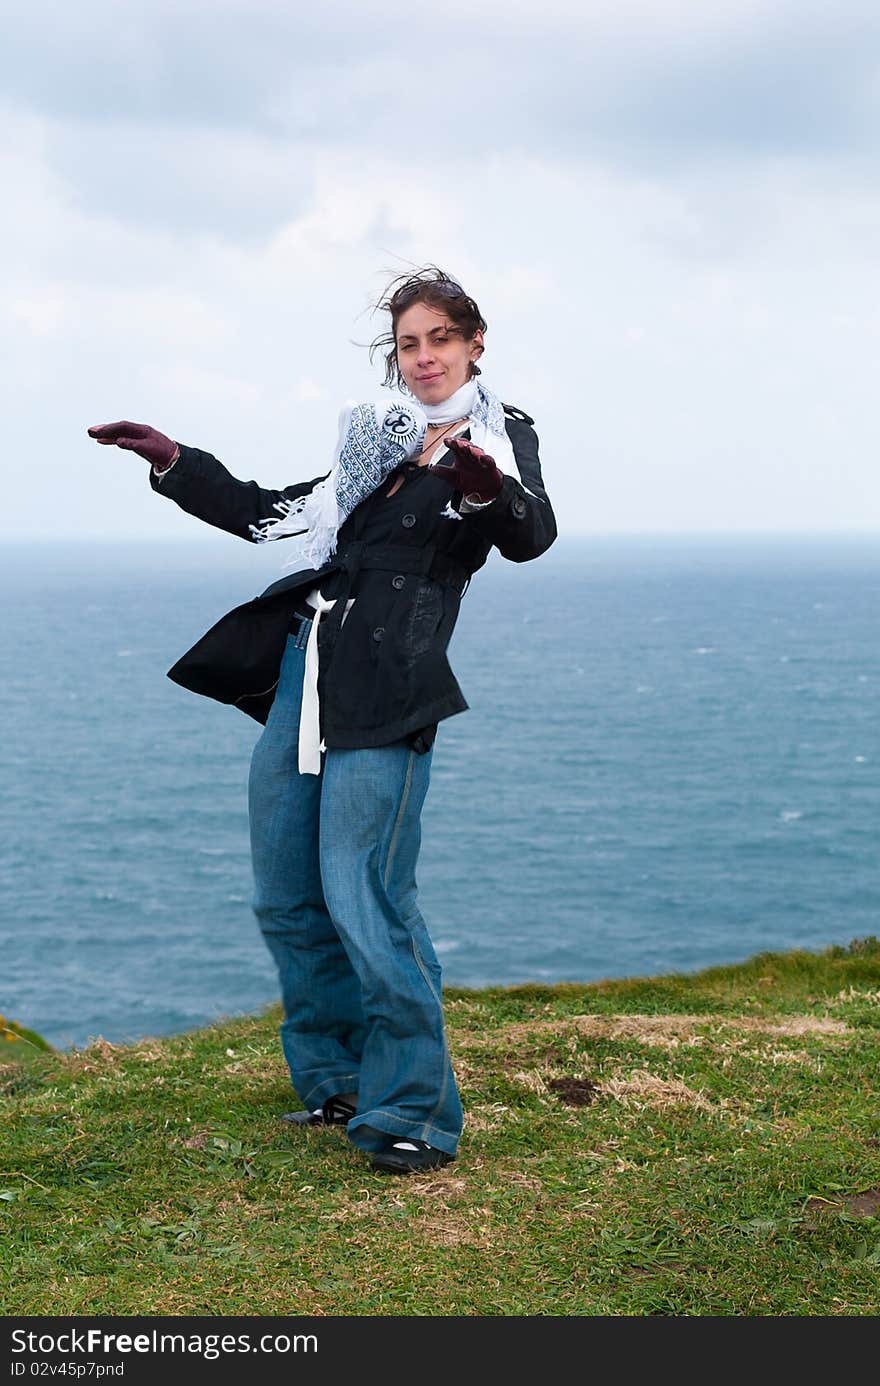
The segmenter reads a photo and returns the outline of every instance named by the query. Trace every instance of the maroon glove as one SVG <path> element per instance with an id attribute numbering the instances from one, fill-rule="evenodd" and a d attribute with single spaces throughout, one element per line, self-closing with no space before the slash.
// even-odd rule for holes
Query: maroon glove
<path id="1" fill-rule="evenodd" d="M 495 499 L 503 485 L 503 474 L 491 457 L 475 444 L 460 438 L 446 439 L 446 446 L 453 455 L 451 464 L 435 463 L 428 470 L 447 481 L 456 489 L 461 491 L 466 500 L 483 504 Z"/>
<path id="2" fill-rule="evenodd" d="M 101 444 L 108 445 L 114 444 L 123 449 L 135 451 L 138 455 L 150 462 L 157 471 L 164 471 L 178 458 L 179 448 L 176 442 L 149 426 L 124 421 L 88 428 L 88 434 Z"/>

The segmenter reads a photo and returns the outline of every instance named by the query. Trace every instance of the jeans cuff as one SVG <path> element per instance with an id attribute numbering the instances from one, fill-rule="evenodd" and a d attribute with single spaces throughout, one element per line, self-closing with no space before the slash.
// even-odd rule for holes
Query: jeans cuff
<path id="1" fill-rule="evenodd" d="M 315 1110 L 322 1105 L 324 1101 L 331 1097 L 344 1093 L 358 1091 L 359 1074 L 355 1073 L 337 1075 L 316 1085 L 309 1090 L 307 1096 L 303 1096 L 297 1087 L 297 1092 L 303 1102 L 304 1106 L 310 1110 Z"/>

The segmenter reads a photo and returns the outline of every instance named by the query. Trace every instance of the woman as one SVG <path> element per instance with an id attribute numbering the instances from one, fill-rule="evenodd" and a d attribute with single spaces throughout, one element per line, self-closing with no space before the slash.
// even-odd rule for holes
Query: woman
<path id="1" fill-rule="evenodd" d="M 150 484 L 197 518 L 253 542 L 284 538 L 289 571 L 257 598 L 227 614 L 169 671 L 169 677 L 193 691 L 236 705 L 265 726 L 251 757 L 249 800 L 255 914 L 279 972 L 284 1013 L 280 1036 L 295 1090 L 305 1109 L 285 1116 L 293 1125 L 346 1125 L 349 1141 L 370 1154 L 373 1169 L 400 1174 L 443 1166 L 456 1157 L 463 1115 L 446 1043 L 439 966 L 417 902 L 416 877 L 421 811 L 427 793 L 437 722 L 468 707 L 445 656 L 464 590 L 495 544 L 504 556 L 519 563 L 542 554 L 556 538 L 556 523 L 542 480 L 532 419 L 498 399 L 477 380 L 486 324 L 477 305 L 454 279 L 432 265 L 392 284 L 380 307 L 390 312 L 390 331 L 370 349 L 387 348 L 385 382 L 402 393 L 343 408 L 334 463 L 327 475 L 277 491 L 235 479 L 216 458 L 144 426 L 120 422 L 88 430 L 99 443 L 133 450 L 152 463 Z"/>

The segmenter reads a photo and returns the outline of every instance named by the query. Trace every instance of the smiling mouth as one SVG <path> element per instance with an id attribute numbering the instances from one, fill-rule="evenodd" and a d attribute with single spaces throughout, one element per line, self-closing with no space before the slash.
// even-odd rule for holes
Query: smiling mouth
<path id="1" fill-rule="evenodd" d="M 438 372 L 430 375 L 426 375 L 418 378 L 419 383 L 425 383 L 430 381 L 434 379 L 440 378 L 441 373 Z"/>

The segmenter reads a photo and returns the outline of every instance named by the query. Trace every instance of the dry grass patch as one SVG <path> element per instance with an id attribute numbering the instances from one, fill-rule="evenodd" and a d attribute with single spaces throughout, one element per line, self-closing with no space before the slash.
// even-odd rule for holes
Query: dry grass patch
<path id="1" fill-rule="evenodd" d="M 544 1183 L 539 1177 L 525 1173 L 519 1169 L 506 1170 L 500 1167 L 497 1172 L 501 1177 L 505 1177 L 510 1185 L 528 1192 L 540 1195 L 544 1193 L 545 1189 Z"/>
<path id="2" fill-rule="evenodd" d="M 838 992 L 837 1000 L 843 1002 L 864 1002 L 875 1005 L 880 1005 L 880 989 L 870 990 L 858 989 L 851 985 L 847 988 L 843 989 Z"/>
<path id="3" fill-rule="evenodd" d="M 485 1247 L 491 1244 L 493 1214 L 489 1208 L 472 1206 L 469 1201 L 473 1195 L 472 1180 L 443 1171 L 420 1176 L 412 1174 L 387 1190 L 383 1182 L 376 1188 L 364 1186 L 353 1191 L 350 1196 L 337 1196 L 333 1210 L 322 1215 L 322 1221 L 345 1226 L 355 1224 L 380 1226 L 390 1218 L 397 1220 L 405 1210 L 408 1240 L 421 1239 L 430 1245 L 448 1247 L 464 1246 Z"/>
<path id="4" fill-rule="evenodd" d="M 432 1246 L 453 1247 L 467 1246 L 484 1249 L 491 1247 L 495 1239 L 492 1226 L 492 1215 L 490 1210 L 480 1207 L 454 1213 L 436 1212 L 429 1217 L 411 1216 L 407 1224 L 408 1236 L 420 1236 Z"/>
<path id="5" fill-rule="evenodd" d="M 822 1058 L 804 1050 L 781 1048 L 771 1045 L 767 1045 L 752 1049 L 743 1048 L 738 1051 L 738 1057 L 773 1066 L 791 1066 L 807 1068 L 818 1074 L 824 1070 L 824 1063 Z"/>
<path id="6" fill-rule="evenodd" d="M 126 1047 L 112 1044 L 99 1036 L 83 1049 L 73 1049 L 68 1053 L 59 1055 L 59 1061 L 69 1074 L 87 1073 L 91 1074 L 105 1070 L 113 1072 L 126 1057 L 135 1056 L 139 1053 L 139 1046 Z"/>
<path id="7" fill-rule="evenodd" d="M 530 1091 L 542 1097 L 547 1096 L 549 1091 L 547 1079 L 541 1069 L 531 1069 L 517 1072 L 511 1075 L 513 1081 Z"/>
<path id="8" fill-rule="evenodd" d="M 757 1017 L 745 1017 L 724 1020 L 733 1028 L 761 1031 L 765 1033 L 782 1036 L 799 1036 L 806 1035 L 839 1036 L 853 1034 L 852 1028 L 844 1022 L 828 1017 L 794 1016 L 782 1021 L 771 1022 Z"/>
<path id="9" fill-rule="evenodd" d="M 465 1051 L 499 1045 L 519 1053 L 529 1042 L 550 1037 L 578 1036 L 588 1038 L 632 1041 L 664 1048 L 675 1048 L 683 1043 L 698 1044 L 711 1040 L 712 1035 L 700 1032 L 717 1030 L 738 1031 L 756 1031 L 781 1037 L 816 1036 L 828 1037 L 849 1035 L 854 1032 L 845 1022 L 828 1017 L 797 1016 L 773 1020 L 757 1017 L 737 1017 L 713 1014 L 583 1014 L 559 1018 L 513 1023 L 493 1031 L 457 1036 L 456 1047 Z"/>
<path id="10" fill-rule="evenodd" d="M 468 1107 L 465 1118 L 467 1131 L 482 1132 L 496 1132 L 513 1121 L 519 1120 L 519 1116 L 509 1107 L 503 1104 L 495 1103 Z"/>
<path id="11" fill-rule="evenodd" d="M 212 1133 L 208 1131 L 198 1131 L 180 1142 L 186 1148 L 191 1149 L 202 1150 L 206 1148 L 211 1138 Z"/>
<path id="12" fill-rule="evenodd" d="M 645 1070 L 633 1070 L 626 1078 L 608 1079 L 596 1085 L 600 1095 L 608 1096 L 628 1107 L 642 1108 L 646 1107 L 661 1108 L 684 1106 L 706 1111 L 715 1110 L 717 1104 L 713 1104 L 702 1094 L 690 1088 L 679 1079 L 663 1079 Z"/>

